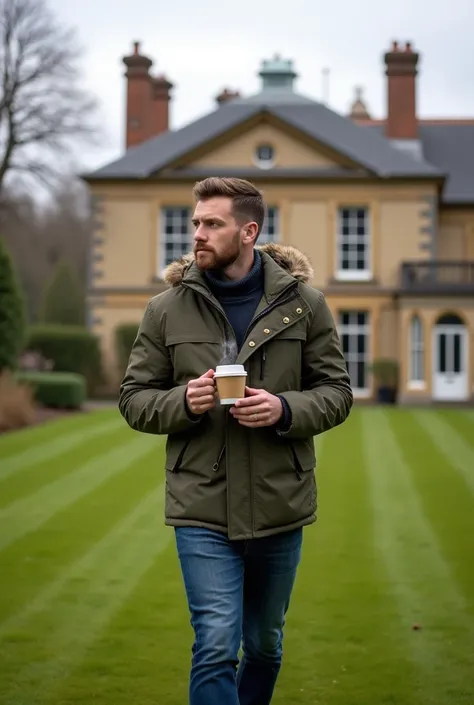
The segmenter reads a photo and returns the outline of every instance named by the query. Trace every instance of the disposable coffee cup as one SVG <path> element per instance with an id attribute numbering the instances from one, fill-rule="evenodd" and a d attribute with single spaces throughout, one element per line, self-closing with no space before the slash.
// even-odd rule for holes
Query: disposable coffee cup
<path id="1" fill-rule="evenodd" d="M 216 366 L 214 377 L 217 387 L 219 397 L 221 405 L 233 405 L 237 400 L 245 397 L 245 389 L 247 372 L 242 364 L 235 364 L 233 365 L 221 365 Z"/>

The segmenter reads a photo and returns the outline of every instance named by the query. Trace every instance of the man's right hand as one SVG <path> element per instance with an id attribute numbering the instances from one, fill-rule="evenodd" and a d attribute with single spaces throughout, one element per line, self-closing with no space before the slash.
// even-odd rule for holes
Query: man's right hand
<path id="1" fill-rule="evenodd" d="M 186 393 L 186 401 L 189 411 L 196 415 L 201 415 L 214 407 L 217 393 L 214 382 L 214 370 L 210 369 L 200 377 L 188 383 Z"/>

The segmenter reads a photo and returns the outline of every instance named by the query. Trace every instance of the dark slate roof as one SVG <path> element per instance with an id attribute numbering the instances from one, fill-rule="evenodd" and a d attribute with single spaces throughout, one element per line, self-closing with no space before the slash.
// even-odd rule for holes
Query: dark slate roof
<path id="1" fill-rule="evenodd" d="M 237 97 L 232 100 L 233 105 L 249 104 L 282 105 L 313 105 L 316 103 L 313 99 L 293 91 L 273 89 L 266 88 L 263 94 L 262 91 L 247 97 Z"/>
<path id="2" fill-rule="evenodd" d="M 260 109 L 257 105 L 242 105 L 236 106 L 229 103 L 176 131 L 169 131 L 147 141 L 126 151 L 122 157 L 92 173 L 89 177 L 95 179 L 113 179 L 128 178 L 145 179 L 161 169 L 169 163 L 209 140 L 227 131 L 258 113 Z"/>
<path id="3" fill-rule="evenodd" d="M 86 176 L 90 179 L 144 179 L 155 175 L 168 164 L 209 140 L 222 134 L 255 115 L 264 112 L 270 113 L 316 140 L 355 162 L 381 178 L 400 177 L 434 177 L 443 175 L 442 170 L 424 160 L 418 160 L 394 147 L 375 131 L 358 126 L 351 119 L 342 116 L 319 103 L 292 103 L 256 102 L 245 100 L 231 101 L 199 119 L 176 131 L 169 131 L 127 151 L 123 157 Z M 262 102 L 265 96 L 261 93 Z"/>
<path id="4" fill-rule="evenodd" d="M 418 160 L 394 147 L 383 137 L 379 134 L 362 129 L 350 119 L 338 114 L 319 103 L 315 103 L 311 106 L 277 106 L 273 107 L 271 112 L 298 129 L 331 148 L 355 161 L 381 177 L 428 176 L 442 176 L 442 171 L 435 166 L 423 160 Z"/>
<path id="5" fill-rule="evenodd" d="M 443 202 L 453 204 L 474 203 L 474 125 L 447 125 L 422 125 L 420 129 L 425 157 L 432 163 L 443 169 L 449 175 L 443 191 Z"/>
<path id="6" fill-rule="evenodd" d="M 447 205 L 466 204 L 474 204 L 474 125 L 438 124 L 420 124 L 419 132 L 424 158 L 445 172 L 447 177 L 442 191 L 442 202 Z M 383 134 L 383 125 L 369 125 L 364 128 L 371 133 Z"/>

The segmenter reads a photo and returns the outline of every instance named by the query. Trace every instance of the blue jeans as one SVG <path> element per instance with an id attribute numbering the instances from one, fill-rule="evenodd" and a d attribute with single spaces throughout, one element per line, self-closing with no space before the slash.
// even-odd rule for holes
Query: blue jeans
<path id="1" fill-rule="evenodd" d="M 237 541 L 231 541 L 222 533 L 194 527 L 180 527 L 175 530 L 177 546 L 195 638 L 192 650 L 192 660 L 189 691 L 190 705 L 269 705 L 281 665 L 283 629 L 301 553 L 303 529 L 299 529 L 265 538 Z M 241 644 L 243 655 L 238 669 L 238 654 Z"/>

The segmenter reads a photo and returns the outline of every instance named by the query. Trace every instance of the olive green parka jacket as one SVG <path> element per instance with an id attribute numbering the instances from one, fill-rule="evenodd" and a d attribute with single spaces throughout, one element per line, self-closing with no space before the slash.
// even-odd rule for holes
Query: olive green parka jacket
<path id="1" fill-rule="evenodd" d="M 141 432 L 166 435 L 166 488 L 165 523 L 172 526 L 200 526 L 224 532 L 232 539 L 262 537 L 312 523 L 316 518 L 317 494 L 315 472 L 316 461 L 313 437 L 341 424 L 348 417 L 353 401 L 351 386 L 334 321 L 323 294 L 306 283 L 312 278 L 311 266 L 306 256 L 291 246 L 269 244 L 259 248 L 263 260 L 264 292 L 236 361 L 246 367 L 248 386 L 284 396 L 291 411 L 291 426 L 283 434 L 274 427 L 251 429 L 241 426 L 217 400 L 215 408 L 196 419 L 189 415 L 185 402 L 186 384 L 220 363 L 226 340 L 236 339 L 225 314 L 190 255 L 169 265 L 165 278 L 170 288 L 152 298 L 147 305 L 120 389 L 119 409 L 130 427 Z"/>

